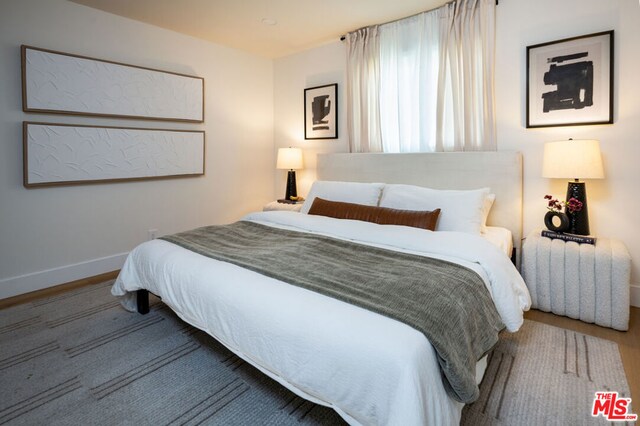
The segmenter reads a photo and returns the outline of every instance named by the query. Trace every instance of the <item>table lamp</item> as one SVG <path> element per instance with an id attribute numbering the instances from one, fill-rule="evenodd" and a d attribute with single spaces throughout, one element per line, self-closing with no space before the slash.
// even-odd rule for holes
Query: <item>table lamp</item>
<path id="1" fill-rule="evenodd" d="M 285 198 L 277 201 L 292 201 L 292 197 L 297 197 L 297 193 L 295 169 L 303 169 L 303 156 L 301 148 L 294 148 L 290 147 L 288 148 L 279 148 L 277 159 L 277 169 L 289 169 L 288 174 Z"/>
<path id="2" fill-rule="evenodd" d="M 574 140 L 570 139 L 566 141 L 549 142 L 544 144 L 543 167 L 542 177 L 549 178 L 569 178 L 575 180 L 568 182 L 566 199 L 575 198 L 582 203 L 582 209 L 573 213 L 566 211 L 570 221 L 570 232 L 579 235 L 586 235 L 590 234 L 588 217 L 586 188 L 585 184 L 578 179 L 603 179 L 604 175 L 599 142 L 595 140 Z"/>

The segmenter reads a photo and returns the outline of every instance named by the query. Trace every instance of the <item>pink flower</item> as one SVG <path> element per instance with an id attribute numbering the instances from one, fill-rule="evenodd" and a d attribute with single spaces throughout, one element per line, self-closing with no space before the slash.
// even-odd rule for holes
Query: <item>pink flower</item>
<path id="1" fill-rule="evenodd" d="M 566 201 L 560 201 L 554 198 L 550 195 L 545 195 L 544 199 L 548 201 L 547 209 L 554 212 L 560 212 L 564 206 L 569 213 L 573 213 L 581 211 L 583 207 L 583 203 L 577 199 L 573 197 Z"/>
<path id="2" fill-rule="evenodd" d="M 583 203 L 575 198 L 571 197 L 566 203 L 567 209 L 568 209 L 570 213 L 581 211 L 583 207 Z"/>

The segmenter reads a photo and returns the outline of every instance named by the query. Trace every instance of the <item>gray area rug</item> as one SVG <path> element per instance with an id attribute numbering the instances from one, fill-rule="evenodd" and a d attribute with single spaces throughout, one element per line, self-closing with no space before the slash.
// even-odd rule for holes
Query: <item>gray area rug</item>
<path id="1" fill-rule="evenodd" d="M 490 355 L 487 369 L 480 387 L 481 394 L 478 401 L 464 407 L 462 424 L 470 426 L 483 425 L 581 425 L 612 424 L 601 417 L 593 418 L 591 412 L 595 391 L 617 391 L 619 395 L 628 398 L 630 394 L 617 343 L 532 321 L 526 321 L 520 331 L 514 334 L 502 333 L 498 345 Z M 617 422 L 618 426 L 626 422 Z"/>
<path id="2" fill-rule="evenodd" d="M 183 425 L 211 424 L 232 425 L 332 425 L 345 423 L 336 413 L 298 397 L 242 360 L 204 333 L 182 322 L 162 303 L 153 298 L 150 314 L 142 316 L 124 311 L 110 294 L 110 281 L 0 311 L 0 424 L 23 425 L 120 425 L 124 424 Z M 490 360 L 478 402 L 465 408 L 462 420 L 464 425 L 495 424 L 598 424 L 589 415 L 594 391 L 608 389 L 630 394 L 615 343 L 528 321 L 522 331 L 514 335 L 504 334 Z"/>

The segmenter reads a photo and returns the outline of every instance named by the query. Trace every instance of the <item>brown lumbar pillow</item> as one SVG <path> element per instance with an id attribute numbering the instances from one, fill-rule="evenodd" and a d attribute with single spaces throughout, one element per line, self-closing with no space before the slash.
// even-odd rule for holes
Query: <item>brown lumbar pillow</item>
<path id="1" fill-rule="evenodd" d="M 426 229 L 433 231 L 435 229 L 440 212 L 439 208 L 433 211 L 421 211 L 403 210 L 343 202 L 331 201 L 316 197 L 308 213 L 311 215 L 320 215 L 335 218 L 357 220 L 371 222 L 379 224 L 400 225 Z"/>

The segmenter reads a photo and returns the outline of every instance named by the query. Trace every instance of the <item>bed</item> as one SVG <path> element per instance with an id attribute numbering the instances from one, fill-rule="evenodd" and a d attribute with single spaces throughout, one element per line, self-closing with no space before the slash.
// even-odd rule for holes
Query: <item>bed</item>
<path id="1" fill-rule="evenodd" d="M 210 258 L 164 240 L 153 240 L 139 246 L 131 252 L 112 290 L 127 309 L 135 311 L 146 290 L 156 294 L 186 322 L 207 332 L 239 356 L 303 398 L 333 408 L 350 424 L 458 424 L 463 404 L 450 397 L 439 364 L 439 354 L 424 334 L 406 324 L 363 308 L 280 280 L 231 263 Z M 345 244 L 357 243 L 410 256 L 424 256 L 458 264 L 476 273 L 490 293 L 502 321 L 509 331 L 516 331 L 522 323 L 522 311 L 528 309 L 530 301 L 525 286 L 507 254 L 512 247 L 518 251 L 521 234 L 521 158 L 519 153 L 496 153 L 424 154 L 332 154 L 318 156 L 318 180 L 372 183 L 407 184 L 433 188 L 466 189 L 489 187 L 496 198 L 486 225 L 501 229 L 490 238 L 458 232 L 434 232 L 399 226 L 381 226 L 376 224 L 289 212 L 252 213 L 241 221 L 251 226 L 339 240 Z M 479 383 L 486 366 L 486 357 L 481 357 L 475 368 L 475 382 Z M 511 245 L 503 241 L 511 238 Z"/>

